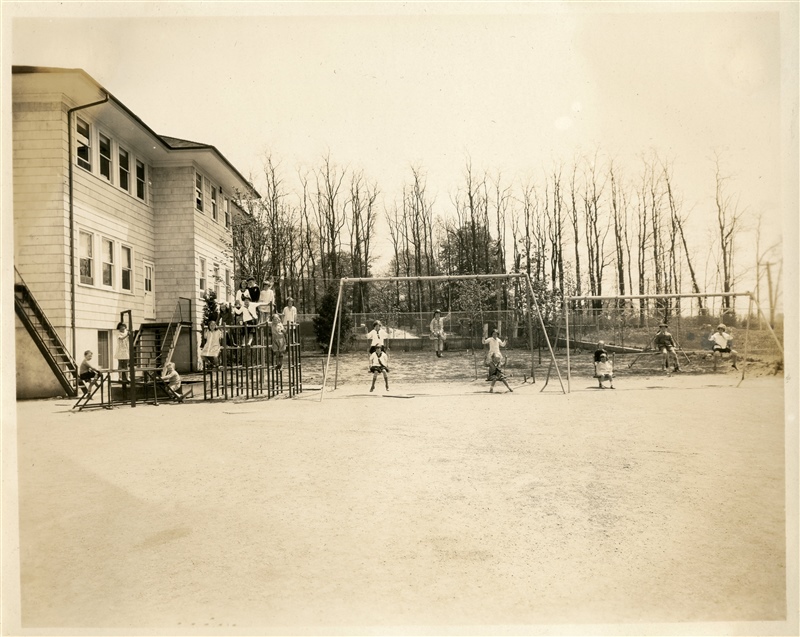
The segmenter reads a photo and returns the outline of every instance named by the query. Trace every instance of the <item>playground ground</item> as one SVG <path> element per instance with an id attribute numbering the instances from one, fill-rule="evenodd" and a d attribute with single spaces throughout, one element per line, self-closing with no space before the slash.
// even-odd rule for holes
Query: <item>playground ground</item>
<path id="1" fill-rule="evenodd" d="M 783 377 L 754 367 L 738 388 L 739 375 L 726 364 L 718 373 L 619 373 L 614 391 L 598 391 L 591 376 L 573 374 L 572 393 L 565 396 L 554 378 L 542 392 L 544 367 L 537 367 L 537 382 L 524 382 L 510 355 L 512 393 L 488 394 L 486 381 L 448 376 L 444 364 L 469 369 L 470 354 L 465 352 L 440 359 L 420 356 L 418 364 L 393 356 L 390 391 L 369 392 L 369 376 L 361 358 L 342 359 L 339 389 L 265 401 L 147 405 L 74 413 L 68 400 L 19 402 L 17 412 L 21 627 L 34 632 L 154 634 L 416 634 L 797 634 L 797 622 L 783 623 L 797 609 L 785 581 L 796 577 L 796 552 L 787 553 L 786 452 L 796 455 L 796 436 L 785 439 Z M 313 360 L 304 362 L 304 376 L 310 387 L 314 379 Z"/>

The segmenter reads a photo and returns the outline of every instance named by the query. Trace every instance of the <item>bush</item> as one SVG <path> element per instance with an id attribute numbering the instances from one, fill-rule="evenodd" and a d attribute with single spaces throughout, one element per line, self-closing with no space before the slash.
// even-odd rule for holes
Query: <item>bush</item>
<path id="1" fill-rule="evenodd" d="M 313 320 L 315 336 L 317 341 L 324 353 L 328 353 L 328 348 L 331 342 L 331 332 L 333 325 L 338 295 L 338 287 L 334 285 L 328 288 L 321 299 L 318 314 Z M 334 337 L 333 346 L 333 354 L 339 349 L 346 350 L 346 346 L 350 341 L 352 330 L 352 318 L 343 305 L 340 308 L 340 315 L 341 326 L 339 331 L 340 343 Z"/>

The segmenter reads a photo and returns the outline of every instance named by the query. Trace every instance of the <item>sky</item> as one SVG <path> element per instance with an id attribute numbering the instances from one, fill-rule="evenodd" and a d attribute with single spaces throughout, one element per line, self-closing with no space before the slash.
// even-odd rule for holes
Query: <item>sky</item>
<path id="1" fill-rule="evenodd" d="M 612 157 L 630 176 L 640 175 L 641 157 L 652 149 L 673 163 L 675 182 L 689 218 L 692 247 L 705 249 L 714 212 L 714 155 L 718 152 L 723 172 L 751 223 L 761 214 L 764 246 L 786 236 L 787 181 L 785 124 L 787 71 L 797 77 L 797 59 L 786 56 L 786 4 L 506 3 L 423 3 L 229 4 L 168 2 L 156 4 L 14 5 L 9 56 L 13 64 L 83 68 L 158 133 L 215 145 L 244 175 L 258 178 L 266 151 L 279 161 L 287 182 L 295 185 L 297 171 L 315 167 L 328 152 L 336 164 L 360 170 L 381 189 L 383 206 L 396 202 L 413 165 L 422 167 L 438 213 L 450 212 L 451 196 L 462 183 L 466 162 L 513 182 L 540 181 L 543 172 L 581 156 Z M 742 258 L 752 262 L 750 239 L 743 241 Z"/>

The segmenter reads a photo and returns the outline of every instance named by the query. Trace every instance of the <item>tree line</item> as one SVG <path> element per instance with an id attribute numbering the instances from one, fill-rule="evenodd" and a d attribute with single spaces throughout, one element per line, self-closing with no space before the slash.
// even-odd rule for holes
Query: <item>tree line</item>
<path id="1" fill-rule="evenodd" d="M 707 236 L 702 250 L 692 249 L 686 233 L 689 215 L 674 176 L 673 163 L 653 152 L 641 155 L 637 169 L 624 169 L 616 160 L 597 153 L 554 164 L 538 178 L 515 182 L 498 172 L 478 171 L 467 158 L 458 187 L 442 202 L 429 189 L 424 167 L 411 165 L 398 197 L 387 201 L 378 184 L 359 169 L 340 166 L 327 154 L 312 168 L 298 170 L 290 185 L 280 163 L 271 154 L 264 157 L 259 198 L 239 198 L 238 205 L 245 212 L 234 221 L 232 249 L 236 276 L 254 276 L 259 282 L 273 277 L 279 303 L 291 295 L 301 313 L 316 313 L 326 293 L 343 277 L 457 275 L 524 272 L 532 278 L 538 298 L 556 308 L 564 296 L 585 296 L 732 292 L 747 269 L 737 261 L 737 250 L 748 219 L 718 155 L 713 156 L 714 181 L 708 185 L 715 207 L 705 218 Z M 520 303 L 524 295 L 498 281 L 472 286 L 426 281 L 409 281 L 389 286 L 357 283 L 347 293 L 349 312 L 421 312 L 439 306 L 456 308 L 477 302 L 502 310 Z M 390 246 L 390 255 L 378 254 L 378 243 Z M 733 300 L 725 297 L 722 312 L 731 311 Z M 380 243 L 376 234 L 379 220 L 385 227 Z M 389 263 L 376 272 L 377 260 Z"/>

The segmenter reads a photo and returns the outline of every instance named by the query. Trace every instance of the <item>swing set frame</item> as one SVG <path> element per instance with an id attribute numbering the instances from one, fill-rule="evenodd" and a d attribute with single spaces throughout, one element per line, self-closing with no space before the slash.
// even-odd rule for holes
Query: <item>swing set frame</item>
<path id="1" fill-rule="evenodd" d="M 647 300 L 728 298 L 745 297 L 749 299 L 746 320 L 744 354 L 742 358 L 741 378 L 735 387 L 739 387 L 744 380 L 747 360 L 750 325 L 750 320 L 754 306 L 761 317 L 766 319 L 760 304 L 750 291 L 745 292 L 672 294 L 601 296 L 568 296 L 564 298 L 563 305 L 566 344 L 567 386 L 567 393 L 571 393 L 571 358 L 570 353 L 571 347 L 569 317 L 571 304 L 576 301 L 634 300 Z M 782 355 L 784 354 L 783 346 L 767 320 L 766 324 Z"/>
<path id="2" fill-rule="evenodd" d="M 470 280 L 505 280 L 524 279 L 528 298 L 528 308 L 534 308 L 550 354 L 551 365 L 555 367 L 561 385 L 562 393 L 567 393 L 543 319 L 533 288 L 530 278 L 527 273 L 510 273 L 506 274 L 448 275 L 365 277 L 356 277 L 352 278 L 344 277 L 340 279 L 337 300 L 326 362 L 323 373 L 323 381 L 320 396 L 320 403 L 324 398 L 328 377 L 335 336 L 336 338 L 336 358 L 333 389 L 338 388 L 338 368 L 339 348 L 341 332 L 341 308 L 343 296 L 344 286 L 348 284 L 367 282 L 437 281 L 444 282 Z M 528 311 L 528 322 L 529 344 L 531 352 L 531 376 L 534 377 L 533 333 L 532 328 L 532 313 Z"/>

